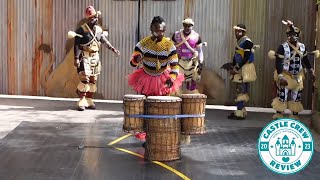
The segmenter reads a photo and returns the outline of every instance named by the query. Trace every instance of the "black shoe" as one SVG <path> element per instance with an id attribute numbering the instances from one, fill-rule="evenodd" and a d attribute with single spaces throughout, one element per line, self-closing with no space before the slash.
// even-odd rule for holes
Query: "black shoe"
<path id="1" fill-rule="evenodd" d="M 95 110 L 96 108 L 96 106 L 94 105 L 90 106 L 88 106 L 87 109 Z"/>
<path id="2" fill-rule="evenodd" d="M 78 111 L 84 111 L 85 109 L 85 107 L 83 106 L 79 106 L 78 109 Z"/>
<path id="3" fill-rule="evenodd" d="M 228 119 L 235 120 L 244 120 L 247 118 L 245 117 L 239 117 L 237 116 L 233 113 L 231 113 L 228 117 Z"/>

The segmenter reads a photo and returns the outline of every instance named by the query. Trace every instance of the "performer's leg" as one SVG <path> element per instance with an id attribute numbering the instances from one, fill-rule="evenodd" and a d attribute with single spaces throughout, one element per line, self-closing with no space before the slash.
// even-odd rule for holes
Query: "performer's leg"
<path id="1" fill-rule="evenodd" d="M 88 79 L 89 79 L 82 70 L 81 72 L 80 70 L 79 75 L 80 81 L 78 85 L 77 84 L 77 88 L 80 100 L 77 102 L 78 110 L 81 111 L 85 110 L 85 106 L 86 108 L 88 105 L 87 101 L 85 97 L 86 97 L 88 90 L 89 92 L 90 87 L 88 83 Z"/>
<path id="2" fill-rule="evenodd" d="M 189 79 L 186 83 L 186 91 L 183 92 L 186 94 L 198 94 L 199 92 L 197 89 L 197 85 L 196 81 L 195 81 L 191 79 L 191 80 Z"/>
<path id="3" fill-rule="evenodd" d="M 298 115 L 299 112 L 303 111 L 303 106 L 301 102 L 301 100 L 302 90 L 296 91 L 291 91 L 291 99 L 288 103 L 288 108 L 291 112 L 291 113 L 289 117 L 295 119 L 299 120 Z"/>
<path id="4" fill-rule="evenodd" d="M 249 84 L 247 83 L 237 83 L 237 96 L 235 100 L 237 108 L 238 109 L 229 116 L 228 115 L 228 119 L 243 120 L 246 118 L 247 114 L 245 107 L 245 103 L 249 101 L 248 91 L 249 89 Z"/>
<path id="5" fill-rule="evenodd" d="M 195 65 L 194 62 L 188 71 L 186 71 L 185 75 L 185 79 L 188 79 L 187 88 L 187 93 L 194 94 L 195 94 L 199 93 L 197 89 L 197 83 L 194 79 L 195 74 L 194 71 Z"/>
<path id="6" fill-rule="evenodd" d="M 271 103 L 272 108 L 276 110 L 276 114 L 273 115 L 273 119 L 283 118 L 283 112 L 287 109 L 287 105 L 288 89 L 284 87 L 278 87 L 277 92 L 277 96 L 279 97 L 274 98 L 272 104 Z"/>
<path id="7" fill-rule="evenodd" d="M 97 75 L 93 76 L 90 76 L 89 81 L 90 90 L 87 93 L 86 97 L 88 104 L 88 109 L 96 109 L 96 107 L 93 100 L 93 96 L 97 89 L 96 84 L 97 79 Z"/>
<path id="8" fill-rule="evenodd" d="M 183 88 L 183 93 L 186 94 L 194 94 L 199 93 L 197 89 L 196 88 L 196 83 L 197 85 L 196 81 L 193 80 L 193 70 L 195 66 L 194 65 L 192 62 L 190 62 L 182 68 L 179 69 L 183 69 L 183 71 L 185 78 L 184 85 L 185 83 L 185 88 Z M 183 63 L 182 61 L 181 63 Z"/>
<path id="9" fill-rule="evenodd" d="M 177 94 L 183 94 L 184 90 L 186 87 L 185 88 L 186 84 L 184 80 L 183 82 L 179 89 L 178 90 Z M 185 77 L 185 72 L 183 66 L 181 65 L 183 62 L 183 60 L 179 59 L 179 72 L 183 74 L 184 74 Z"/>

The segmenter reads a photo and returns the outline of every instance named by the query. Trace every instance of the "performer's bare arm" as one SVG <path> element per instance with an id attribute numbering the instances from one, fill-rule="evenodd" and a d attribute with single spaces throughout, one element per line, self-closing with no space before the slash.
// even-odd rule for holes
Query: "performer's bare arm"
<path id="1" fill-rule="evenodd" d="M 203 62 L 204 57 L 203 56 L 202 45 L 202 41 L 200 37 L 199 38 L 199 39 L 197 43 L 197 48 L 199 59 L 200 64 L 204 63 Z"/>
<path id="2" fill-rule="evenodd" d="M 102 34 L 101 37 L 100 42 L 106 47 L 111 50 L 115 53 L 119 55 L 119 51 L 115 48 L 114 48 L 110 42 L 109 42 L 104 34 Z"/>
<path id="3" fill-rule="evenodd" d="M 80 48 L 81 38 L 77 36 L 75 37 L 74 48 L 74 66 L 78 68 L 80 67 L 80 62 L 79 57 L 80 59 L 81 50 Z M 78 28 L 80 29 L 77 29 L 76 33 L 82 35 L 84 32 L 82 28 Z"/>
<path id="4" fill-rule="evenodd" d="M 316 77 L 315 78 L 315 73 L 313 68 L 312 65 L 311 65 L 307 55 L 306 56 L 307 52 L 308 51 L 305 51 L 305 55 L 302 60 L 303 65 L 304 65 L 310 74 L 310 77 L 312 81 L 315 81 Z"/>
<path id="5" fill-rule="evenodd" d="M 75 59 L 79 59 L 81 53 L 80 46 L 81 41 L 81 37 L 75 36 L 74 49 L 74 53 Z M 82 35 L 84 32 L 82 28 L 78 28 L 80 29 L 77 29 L 76 33 Z"/>
<path id="6" fill-rule="evenodd" d="M 283 71 L 283 61 L 284 59 L 278 56 L 276 56 L 275 66 L 278 74 L 281 74 Z M 277 54 L 284 56 L 284 49 L 282 45 L 280 45 L 277 51 Z"/>
<path id="7" fill-rule="evenodd" d="M 175 44 L 176 42 L 175 37 L 175 33 L 174 32 L 171 38 L 171 39 Z"/>
<path id="8" fill-rule="evenodd" d="M 305 55 L 302 60 L 303 65 L 309 70 L 313 70 L 312 66 L 311 65 L 307 55 L 306 56 L 307 52 L 307 50 L 304 55 Z"/>

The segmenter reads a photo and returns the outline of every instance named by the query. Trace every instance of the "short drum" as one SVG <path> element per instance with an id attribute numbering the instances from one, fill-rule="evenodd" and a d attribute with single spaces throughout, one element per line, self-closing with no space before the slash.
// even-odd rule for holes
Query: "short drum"
<path id="1" fill-rule="evenodd" d="M 205 123 L 205 119 L 204 117 L 205 113 L 205 109 L 207 96 L 203 94 L 183 94 L 179 96 L 182 100 L 182 106 L 181 110 L 183 115 L 192 115 L 195 117 L 189 117 L 181 118 L 181 134 L 186 135 L 193 135 L 204 134 L 206 130 Z"/>
<path id="2" fill-rule="evenodd" d="M 144 110 L 145 106 L 145 102 L 146 96 L 144 95 L 138 95 L 128 94 L 123 97 L 123 105 L 124 117 L 123 130 L 126 132 L 132 133 L 136 133 L 143 132 L 144 130 L 144 119 L 140 117 L 131 117 L 134 115 L 143 115 L 145 111 Z"/>

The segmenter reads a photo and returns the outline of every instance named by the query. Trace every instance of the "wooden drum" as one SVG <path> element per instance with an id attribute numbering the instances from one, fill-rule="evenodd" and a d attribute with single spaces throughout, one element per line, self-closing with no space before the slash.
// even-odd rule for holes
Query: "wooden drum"
<path id="1" fill-rule="evenodd" d="M 143 118 L 133 117 L 129 117 L 130 115 L 139 114 L 143 115 L 144 113 L 144 107 L 146 96 L 144 95 L 138 95 L 128 94 L 123 97 L 123 104 L 124 118 L 123 129 L 125 132 L 136 133 L 143 132 L 144 130 L 144 120 Z"/>
<path id="2" fill-rule="evenodd" d="M 180 140 L 181 124 L 179 118 L 169 117 L 160 118 L 159 116 L 154 118 L 147 118 L 145 121 L 146 134 L 145 159 L 151 160 L 164 161 L 170 161 L 180 159 L 181 152 L 180 145 Z M 148 96 L 146 102 L 146 115 L 158 115 L 162 116 L 169 115 L 177 115 L 181 113 L 181 98 L 177 97 L 165 96 Z"/>
<path id="3" fill-rule="evenodd" d="M 187 114 L 194 115 L 204 115 L 205 113 L 205 108 L 207 96 L 203 94 L 183 94 L 180 96 L 182 100 L 182 106 L 181 110 L 183 115 L 189 115 Z M 205 132 L 205 121 L 204 116 L 200 117 L 193 117 L 181 118 L 181 123 L 182 125 L 181 130 L 181 134 L 187 135 L 191 135 L 204 134 Z"/>

